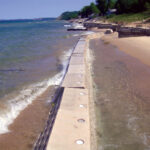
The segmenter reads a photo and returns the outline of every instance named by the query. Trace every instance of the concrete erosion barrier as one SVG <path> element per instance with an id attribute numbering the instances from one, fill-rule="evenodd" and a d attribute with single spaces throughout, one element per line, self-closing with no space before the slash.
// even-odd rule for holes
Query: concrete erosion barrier
<path id="1" fill-rule="evenodd" d="M 85 51 L 86 43 L 85 39 L 81 38 L 75 48 L 72 54 L 69 65 L 67 74 L 66 75 L 63 82 L 62 87 L 64 87 L 64 91 L 60 106 L 50 138 L 48 142 L 47 149 L 48 150 L 90 150 L 90 131 L 89 110 L 89 100 L 88 89 L 86 88 L 85 81 L 85 54 L 84 56 Z"/>
<path id="2" fill-rule="evenodd" d="M 89 107 L 89 97 L 88 90 L 85 83 L 85 74 L 86 76 L 85 67 L 85 51 L 86 43 L 85 38 L 80 38 L 73 52 L 69 62 L 67 72 L 61 85 L 58 90 L 57 90 L 53 101 L 55 105 L 49 114 L 49 117 L 44 130 L 40 135 L 36 143 L 35 142 L 34 150 L 85 150 L 90 150 L 91 145 L 90 142 L 90 130 Z"/>
<path id="3" fill-rule="evenodd" d="M 137 28 L 131 27 L 120 27 L 119 29 L 118 27 L 117 33 L 118 31 L 118 35 L 121 39 L 121 37 L 126 37 L 141 36 L 150 36 L 150 29 Z"/>
<path id="4" fill-rule="evenodd" d="M 117 31 L 118 25 L 116 24 L 109 24 L 95 23 L 84 23 L 84 26 L 88 29 L 96 27 L 100 29 L 112 29 L 113 31 Z"/>

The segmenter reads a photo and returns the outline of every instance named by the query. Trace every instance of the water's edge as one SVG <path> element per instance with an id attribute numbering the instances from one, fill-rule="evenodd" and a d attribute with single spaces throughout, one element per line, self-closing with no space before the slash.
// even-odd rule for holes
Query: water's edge
<path id="1" fill-rule="evenodd" d="M 63 66 L 63 70 L 57 74 L 53 76 L 53 77 L 43 81 L 44 82 L 40 82 L 33 85 L 28 86 L 27 88 L 20 91 L 20 95 L 19 95 L 13 99 L 8 101 L 7 103 L 7 107 L 8 107 L 7 111 L 5 111 L 1 112 L 0 121 L 1 123 L 0 134 L 4 134 L 10 132 L 8 128 L 14 121 L 24 109 L 34 101 L 38 97 L 44 93 L 50 86 L 54 86 L 56 87 L 60 86 L 66 73 L 67 68 L 70 56 L 71 56 L 72 52 L 73 49 L 69 49 L 67 53 L 64 54 L 62 61 Z M 21 100 L 22 98 L 22 102 Z"/>

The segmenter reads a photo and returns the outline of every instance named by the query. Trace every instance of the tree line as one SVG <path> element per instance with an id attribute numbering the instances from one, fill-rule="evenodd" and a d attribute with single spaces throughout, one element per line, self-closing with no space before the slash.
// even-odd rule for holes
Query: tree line
<path id="1" fill-rule="evenodd" d="M 144 11 L 150 8 L 150 0 L 96 0 L 97 7 L 98 7 L 101 12 L 102 15 L 105 15 L 108 10 L 109 9 L 113 9 L 113 8 L 117 10 L 117 14 L 128 13 L 135 13 Z"/>
<path id="2" fill-rule="evenodd" d="M 73 11 L 71 12 L 67 11 L 63 13 L 62 13 L 60 17 L 58 18 L 62 20 L 67 20 L 74 19 L 79 17 L 79 11 Z"/>
<path id="3" fill-rule="evenodd" d="M 144 11 L 148 9 L 150 9 L 150 0 L 96 0 L 95 3 L 91 3 L 90 5 L 86 6 L 83 7 L 80 11 L 72 12 L 66 12 L 61 15 L 62 17 L 60 18 L 67 20 L 74 18 L 78 18 L 80 16 L 82 18 L 86 18 L 99 16 L 103 16 L 107 14 L 108 10 L 112 9 L 116 9 L 116 13 L 118 14 L 129 13 L 136 13 Z"/>
<path id="4" fill-rule="evenodd" d="M 61 14 L 60 19 L 67 20 L 78 18 L 80 15 L 81 17 L 82 18 L 87 18 L 92 15 L 94 17 L 98 16 L 100 13 L 100 12 L 97 6 L 95 5 L 97 4 L 92 3 L 88 6 L 84 6 L 80 11 L 74 11 L 70 12 L 68 11 Z"/>

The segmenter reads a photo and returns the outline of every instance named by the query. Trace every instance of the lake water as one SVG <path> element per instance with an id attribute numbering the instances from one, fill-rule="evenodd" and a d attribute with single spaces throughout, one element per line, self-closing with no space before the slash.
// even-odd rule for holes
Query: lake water
<path id="1" fill-rule="evenodd" d="M 68 59 L 71 54 L 72 50 L 76 43 L 79 37 L 77 36 L 82 32 L 67 32 L 64 26 L 67 22 L 51 19 L 43 19 L 39 20 L 24 20 L 4 21 L 0 21 L 0 133 L 4 133 L 8 132 L 8 127 L 24 108 L 31 104 L 33 100 L 44 92 L 48 87 L 52 86 L 59 85 L 65 73 L 65 70 Z"/>

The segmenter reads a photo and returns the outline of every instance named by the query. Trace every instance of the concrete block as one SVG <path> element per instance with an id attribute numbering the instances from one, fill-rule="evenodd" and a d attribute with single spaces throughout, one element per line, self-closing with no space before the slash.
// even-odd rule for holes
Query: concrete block
<path id="1" fill-rule="evenodd" d="M 85 74 L 85 66 L 83 65 L 70 65 L 68 69 L 68 73 L 71 74 Z"/>
<path id="2" fill-rule="evenodd" d="M 64 92 L 60 108 L 57 115 L 53 129 L 48 143 L 47 150 L 90 150 L 90 131 L 89 112 L 88 97 L 88 93 L 86 89 L 76 89 L 66 88 Z M 82 145 L 79 141 L 77 145 L 77 140 L 82 140 L 83 144 Z M 79 122 L 79 118 L 80 119 L 84 120 L 84 122 Z M 81 105 L 85 107 L 80 107 Z"/>
<path id="3" fill-rule="evenodd" d="M 84 74 L 70 73 L 72 74 L 67 73 L 67 75 L 66 75 L 64 80 L 62 86 L 66 88 L 85 88 L 85 78 Z"/>
<path id="4" fill-rule="evenodd" d="M 83 65 L 84 63 L 84 57 L 75 57 L 77 56 L 73 57 L 73 55 L 70 60 L 70 65 Z"/>

